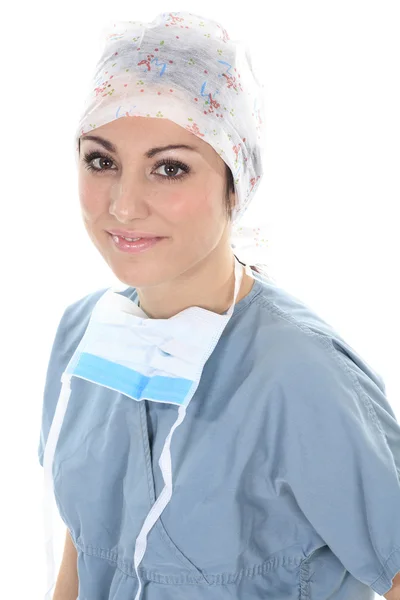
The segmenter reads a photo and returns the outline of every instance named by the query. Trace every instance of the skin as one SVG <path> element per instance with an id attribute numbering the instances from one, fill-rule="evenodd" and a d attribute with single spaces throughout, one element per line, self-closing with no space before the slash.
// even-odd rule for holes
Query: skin
<path id="1" fill-rule="evenodd" d="M 234 257 L 230 244 L 231 225 L 225 214 L 224 205 L 225 181 L 225 163 L 210 145 L 175 123 L 166 119 L 124 116 L 90 132 L 111 142 L 116 146 L 116 153 L 108 152 L 97 142 L 81 138 L 79 169 L 79 197 L 84 224 L 90 238 L 118 279 L 125 284 L 137 288 L 141 307 L 150 318 L 169 318 L 194 305 L 221 314 L 228 309 L 233 298 L 234 284 Z M 145 252 L 137 255 L 119 252 L 106 229 L 118 228 L 148 232 L 167 237 Z M 185 149 L 174 149 L 162 152 L 149 159 L 143 154 L 152 147 L 181 143 L 195 146 L 198 152 Z M 91 163 L 100 173 L 89 171 L 83 159 L 85 153 L 97 151 L 110 157 L 111 163 L 96 157 Z M 249 293 L 255 280 L 244 273 L 236 304 Z M 187 175 L 178 166 L 163 165 L 155 167 L 156 163 L 166 158 L 178 160 L 191 168 Z M 231 201 L 234 205 L 235 195 L 231 194 Z"/>

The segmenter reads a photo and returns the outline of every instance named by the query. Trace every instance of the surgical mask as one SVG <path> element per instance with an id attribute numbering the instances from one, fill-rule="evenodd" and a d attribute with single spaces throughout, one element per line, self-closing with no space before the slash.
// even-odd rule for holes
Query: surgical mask
<path id="1" fill-rule="evenodd" d="M 74 376 L 119 392 L 138 402 L 145 400 L 176 405 L 178 409 L 178 416 L 165 441 L 159 462 L 165 486 L 147 516 L 136 540 L 133 561 L 140 587 L 134 600 L 140 600 L 141 586 L 138 569 L 146 550 L 148 534 L 172 497 L 172 475 L 170 445 L 174 431 L 184 420 L 187 408 L 198 387 L 205 363 L 212 353 L 233 313 L 243 276 L 243 267 L 235 256 L 235 282 L 233 302 L 227 312 L 221 315 L 196 306 L 190 307 L 168 319 L 151 319 L 131 300 L 111 287 L 100 297 L 91 314 L 87 329 L 61 377 L 62 387 L 44 451 L 44 509 L 47 567 L 47 591 L 44 600 L 52 600 L 57 577 L 54 546 L 53 521 L 58 512 L 54 494 L 53 465 L 55 451 L 71 393 L 71 378 Z M 245 272 L 253 278 L 251 270 L 248 265 Z"/>

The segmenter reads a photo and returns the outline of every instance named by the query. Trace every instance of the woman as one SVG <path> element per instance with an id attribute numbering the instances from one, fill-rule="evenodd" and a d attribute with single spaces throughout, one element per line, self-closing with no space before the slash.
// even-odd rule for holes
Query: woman
<path id="1" fill-rule="evenodd" d="M 120 23 L 109 37 L 77 136 L 80 198 L 84 223 L 91 239 L 118 279 L 129 287 L 121 292 L 99 290 L 67 307 L 56 332 L 46 379 L 39 457 L 45 467 L 47 491 L 54 486 L 58 510 L 67 527 L 65 551 L 55 588 L 52 576 L 46 597 L 60 600 L 301 599 L 372 599 L 375 592 L 394 598 L 400 562 L 400 486 L 398 476 L 400 456 L 400 427 L 387 400 L 382 379 L 332 328 L 302 302 L 266 279 L 256 277 L 256 267 L 242 268 L 231 243 L 232 226 L 246 211 L 261 177 L 261 101 L 247 53 L 216 22 L 185 12 L 162 14 L 149 24 Z"/>

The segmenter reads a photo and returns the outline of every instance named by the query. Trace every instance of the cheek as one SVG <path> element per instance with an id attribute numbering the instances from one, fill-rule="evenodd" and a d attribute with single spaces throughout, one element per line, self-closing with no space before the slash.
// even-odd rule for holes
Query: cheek
<path id="1" fill-rule="evenodd" d="M 182 190 L 178 190 L 170 193 L 167 200 L 164 204 L 164 217 L 175 224 L 195 222 L 199 223 L 215 217 L 218 211 L 218 200 L 214 198 L 203 189 L 195 186 Z M 169 184 L 172 186 L 176 184 Z"/>
<path id="2" fill-rule="evenodd" d="M 94 182 L 90 183 L 89 179 L 83 175 L 79 177 L 79 197 L 82 215 L 85 221 L 96 221 L 104 212 L 106 204 L 105 200 L 106 196 L 99 185 L 94 185 Z"/>
<path id="3" fill-rule="evenodd" d="M 163 215 L 164 220 L 169 223 L 172 236 L 187 248 L 199 248 L 201 249 L 214 247 L 216 239 L 219 235 L 224 222 L 221 205 L 221 198 L 215 190 L 208 190 L 203 186 L 190 186 L 190 188 L 170 193 L 169 202 L 165 204 L 165 211 Z M 171 187 L 176 184 L 170 184 Z"/>

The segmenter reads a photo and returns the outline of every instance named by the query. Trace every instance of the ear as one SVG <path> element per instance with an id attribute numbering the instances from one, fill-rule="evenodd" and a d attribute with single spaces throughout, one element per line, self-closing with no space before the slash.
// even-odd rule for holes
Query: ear
<path id="1" fill-rule="evenodd" d="M 237 196 L 235 191 L 229 193 L 229 199 L 232 210 L 236 207 L 237 203 Z"/>

